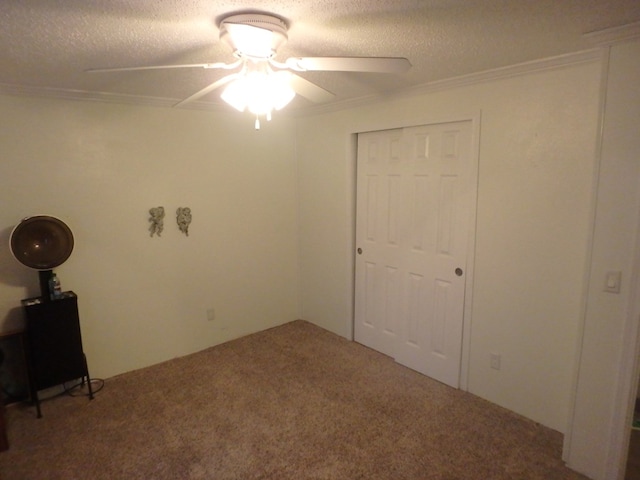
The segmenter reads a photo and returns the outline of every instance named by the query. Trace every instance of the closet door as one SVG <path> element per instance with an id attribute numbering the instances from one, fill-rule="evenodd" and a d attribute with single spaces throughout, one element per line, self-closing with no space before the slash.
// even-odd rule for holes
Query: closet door
<path id="1" fill-rule="evenodd" d="M 359 134 L 357 186 L 355 340 L 395 358 L 400 363 L 454 387 L 458 387 L 461 362 L 467 243 L 475 200 L 471 158 L 471 122 L 457 122 Z"/>

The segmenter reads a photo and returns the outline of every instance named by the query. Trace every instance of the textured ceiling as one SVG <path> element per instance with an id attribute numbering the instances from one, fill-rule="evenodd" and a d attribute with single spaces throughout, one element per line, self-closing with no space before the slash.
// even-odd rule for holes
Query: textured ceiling
<path id="1" fill-rule="evenodd" d="M 284 18 L 289 25 L 289 41 L 279 50 L 276 60 L 283 60 L 291 56 L 399 56 L 408 58 L 414 67 L 405 75 L 381 74 L 307 72 L 301 76 L 336 94 L 335 102 L 394 91 L 431 82 L 520 63 L 589 49 L 593 46 L 583 34 L 640 22 L 640 0 L 281 0 L 277 1 L 197 0 L 1 0 L 0 5 L 0 92 L 17 93 L 23 92 L 74 95 L 90 97 L 103 95 L 176 101 L 184 99 L 227 73 L 219 70 L 181 69 L 90 74 L 84 72 L 88 68 L 233 61 L 231 50 L 218 39 L 218 21 L 228 13 L 252 11 L 269 12 Z M 207 102 L 220 103 L 218 91 L 201 99 Z M 298 98 L 292 107 L 308 107 L 309 101 Z"/>

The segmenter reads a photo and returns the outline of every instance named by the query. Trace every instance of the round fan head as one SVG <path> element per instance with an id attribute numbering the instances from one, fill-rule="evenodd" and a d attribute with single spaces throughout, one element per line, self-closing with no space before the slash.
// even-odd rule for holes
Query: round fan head
<path id="1" fill-rule="evenodd" d="M 237 55 L 257 59 L 267 59 L 273 57 L 279 47 L 287 41 L 287 24 L 281 19 L 275 16 L 267 14 L 234 14 L 222 19 L 219 26 L 220 34 L 220 40 L 228 43 Z"/>
<path id="2" fill-rule="evenodd" d="M 19 262 L 28 267 L 38 270 L 50 270 L 64 263 L 72 253 L 74 245 L 74 239 L 70 228 L 62 221 L 56 217 L 45 215 L 38 215 L 25 218 L 13 229 L 10 239 L 10 248 L 13 255 Z"/>

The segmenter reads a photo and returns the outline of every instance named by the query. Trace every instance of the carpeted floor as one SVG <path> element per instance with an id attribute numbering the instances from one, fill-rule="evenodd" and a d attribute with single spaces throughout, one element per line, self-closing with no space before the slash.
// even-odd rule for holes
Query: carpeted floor
<path id="1" fill-rule="evenodd" d="M 15 405 L 6 411 L 11 449 L 0 454 L 0 478 L 7 480 L 68 479 L 155 479 L 427 479 L 432 480 L 585 479 L 565 467 L 560 459 L 562 435 L 467 393 L 450 388 L 399 365 L 390 358 L 302 321 L 296 321 L 187 356 L 109 379 L 93 401 L 80 397 L 63 396 L 43 402 L 43 419 L 36 419 L 33 406 Z"/>

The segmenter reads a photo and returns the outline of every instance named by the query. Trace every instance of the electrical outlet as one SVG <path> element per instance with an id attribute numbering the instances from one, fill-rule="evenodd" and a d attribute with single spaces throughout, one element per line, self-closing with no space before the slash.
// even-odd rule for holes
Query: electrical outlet
<path id="1" fill-rule="evenodd" d="M 490 366 L 491 368 L 496 370 L 500 370 L 501 366 L 501 358 L 500 354 L 496 353 L 491 353 L 490 356 Z"/>
<path id="2" fill-rule="evenodd" d="M 215 318 L 215 310 L 212 308 L 211 308 L 207 310 L 207 320 L 209 321 L 213 321 Z"/>

